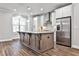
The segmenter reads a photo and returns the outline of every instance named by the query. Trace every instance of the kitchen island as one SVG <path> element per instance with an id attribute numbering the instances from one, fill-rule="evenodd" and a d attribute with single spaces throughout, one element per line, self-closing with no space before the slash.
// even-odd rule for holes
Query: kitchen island
<path id="1" fill-rule="evenodd" d="M 43 52 L 50 49 L 54 48 L 54 32 L 19 32 L 20 36 L 20 40 L 22 44 L 31 49 L 35 51 L 42 52 Z"/>

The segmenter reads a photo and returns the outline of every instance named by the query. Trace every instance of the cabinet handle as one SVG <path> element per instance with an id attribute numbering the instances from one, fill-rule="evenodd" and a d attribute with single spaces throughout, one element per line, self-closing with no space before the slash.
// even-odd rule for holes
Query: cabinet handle
<path id="1" fill-rule="evenodd" d="M 48 38 L 50 38 L 49 35 Z"/>

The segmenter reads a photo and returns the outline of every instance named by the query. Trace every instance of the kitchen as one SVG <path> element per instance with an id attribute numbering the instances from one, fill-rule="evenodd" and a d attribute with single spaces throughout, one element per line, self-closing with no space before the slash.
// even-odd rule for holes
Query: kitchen
<path id="1" fill-rule="evenodd" d="M 70 30 L 71 24 L 70 25 L 71 21 L 71 15 L 72 11 L 71 13 L 72 9 L 72 4 L 69 4 L 67 5 L 57 9 L 52 12 L 47 12 L 49 13 L 42 15 L 44 16 L 40 15 L 36 15 L 34 19 L 34 22 L 37 22 L 35 24 L 35 28 L 33 28 L 37 31 L 32 31 L 24 32 L 26 31 L 22 32 L 23 31 L 19 32 L 22 43 L 27 46 L 28 44 L 28 47 L 36 51 L 43 50 L 39 52 L 45 52 L 43 51 L 51 49 L 55 47 L 56 43 L 59 44 L 71 47 L 71 28 Z M 42 16 L 43 19 L 39 19 L 39 16 L 41 18 Z M 64 26 L 65 27 L 60 27 L 60 26 Z M 62 25 L 61 23 L 62 20 Z M 56 18 L 55 16 L 56 14 Z M 46 21 L 45 19 L 46 17 Z"/>
<path id="2" fill-rule="evenodd" d="M 10 22 L 9 24 L 7 20 L 7 24 L 5 22 L 5 25 L 7 25 L 8 24 L 7 30 L 2 30 L 7 26 L 2 26 L 3 23 L 1 23 L 1 29 L 0 33 L 3 33 L 1 34 L 0 35 L 0 39 L 3 39 L 1 43 L 2 48 L 4 44 L 7 48 L 8 48 L 5 44 L 6 44 L 5 42 L 6 40 L 8 45 L 9 44 L 10 43 L 12 47 L 11 49 L 14 48 L 16 52 L 16 50 L 21 50 L 21 53 L 26 56 L 26 55 L 30 55 L 31 52 L 32 55 L 32 52 L 36 54 L 37 55 L 59 55 L 57 56 L 62 55 L 75 55 L 75 52 L 77 50 L 73 49 L 77 47 L 74 47 L 72 37 L 73 37 L 72 32 L 73 32 L 72 28 L 74 27 L 72 27 L 73 11 L 72 13 L 73 9 L 73 5 L 76 5 L 72 3 L 42 3 L 44 4 L 36 3 L 37 4 L 33 3 L 32 4 L 30 3 L 26 3 L 22 4 L 24 3 L 7 4 L 3 3 L 5 4 L 0 4 L 0 7 L 5 7 L 6 4 L 6 8 L 1 8 L 2 13 L 4 12 L 4 13 L 6 12 L 5 16 L 6 15 L 8 14 L 10 16 L 10 20 L 11 24 Z M 10 51 L 14 54 L 10 54 L 13 55 L 17 55 L 17 53 L 14 53 L 13 50 Z M 5 9 L 9 7 L 11 9 Z M 10 41 L 14 42 L 15 43 L 11 43 Z M 78 52 L 76 55 L 79 55 Z M 4 18 L 6 17 L 2 18 L 5 20 Z M 7 40 L 5 39 L 6 37 L 7 39 Z M 30 49 L 30 52 L 27 52 L 29 51 Z M 17 46 L 20 45 L 22 46 Z M 16 5 L 16 9 L 15 7 Z M 4 15 L 0 15 L 2 16 Z M 8 36 L 6 36 L 7 34 Z M 9 43 L 7 42 L 9 41 Z M 72 52 L 73 50 L 73 54 Z M 28 13 L 25 13 L 26 12 Z M 9 36 L 9 39 L 8 38 Z M 18 52 L 19 54 L 19 51 Z M 53 52 L 50 52 L 51 51 Z M 8 55 L 8 52 L 7 53 Z"/>

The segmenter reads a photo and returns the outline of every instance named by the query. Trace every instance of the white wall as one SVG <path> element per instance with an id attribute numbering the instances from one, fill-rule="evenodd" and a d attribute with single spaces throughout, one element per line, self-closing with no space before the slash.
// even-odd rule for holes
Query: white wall
<path id="1" fill-rule="evenodd" d="M 79 3 L 73 3 L 72 6 L 73 4 L 72 15 L 72 47 L 77 48 L 79 48 Z"/>
<path id="2" fill-rule="evenodd" d="M 13 38 L 15 36 L 12 30 L 12 26 L 11 17 L 13 15 L 9 14 L 0 14 L 0 40 L 5 40 Z"/>

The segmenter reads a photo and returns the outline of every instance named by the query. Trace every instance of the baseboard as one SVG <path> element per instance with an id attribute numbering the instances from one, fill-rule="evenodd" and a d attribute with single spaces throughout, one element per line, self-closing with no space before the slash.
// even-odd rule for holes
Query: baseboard
<path id="1" fill-rule="evenodd" d="M 0 40 L 0 42 L 12 41 L 16 39 L 18 39 L 18 37 L 15 38 L 14 36 L 13 38 L 7 39 Z"/>
<path id="2" fill-rule="evenodd" d="M 0 40 L 0 42 L 11 41 L 14 39 L 2 39 L 4 40 Z"/>
<path id="3" fill-rule="evenodd" d="M 79 46 L 73 45 L 72 44 L 72 48 L 74 48 L 79 49 Z"/>

